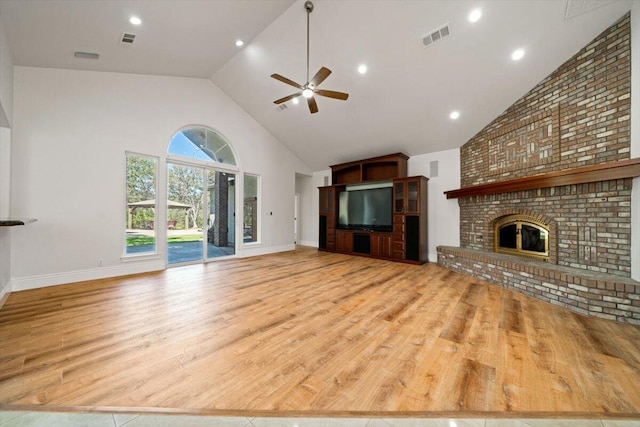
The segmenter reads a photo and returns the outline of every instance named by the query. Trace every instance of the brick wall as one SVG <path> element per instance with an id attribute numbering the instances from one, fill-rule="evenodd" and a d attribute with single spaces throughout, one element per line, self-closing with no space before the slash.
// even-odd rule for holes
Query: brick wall
<path id="1" fill-rule="evenodd" d="M 515 103 L 470 140 L 461 149 L 461 182 L 463 187 L 590 165 L 628 159 L 630 155 L 630 17 L 628 13 L 600 35 Z M 483 196 L 459 198 L 461 247 L 493 251 L 493 220 L 504 214 L 521 213 L 537 216 L 553 226 L 550 235 L 552 263 L 592 271 L 630 277 L 631 179 Z"/>
<path id="2" fill-rule="evenodd" d="M 630 157 L 630 14 L 624 16 L 521 98 L 470 140 L 461 149 L 461 185 L 464 187 L 571 168 L 626 159 Z"/>

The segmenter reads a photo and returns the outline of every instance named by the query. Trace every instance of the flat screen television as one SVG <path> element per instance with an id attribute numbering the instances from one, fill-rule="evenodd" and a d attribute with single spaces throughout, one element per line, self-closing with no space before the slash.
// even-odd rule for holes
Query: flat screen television
<path id="1" fill-rule="evenodd" d="M 338 228 L 344 229 L 386 231 L 392 231 L 392 195 L 393 189 L 390 187 L 345 191 L 339 192 L 338 205 Z"/>

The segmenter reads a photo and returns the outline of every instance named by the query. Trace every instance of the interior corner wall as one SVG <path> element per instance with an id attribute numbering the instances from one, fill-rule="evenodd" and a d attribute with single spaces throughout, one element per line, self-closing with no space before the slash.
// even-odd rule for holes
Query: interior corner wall
<path id="1" fill-rule="evenodd" d="M 9 189 L 11 149 L 11 130 L 0 126 L 0 218 L 5 218 L 10 217 L 10 209 L 9 200 L 10 196 Z M 10 286 L 11 268 L 11 229 L 14 227 L 0 227 L 0 309 L 3 304 L 3 299 L 11 290 Z"/>
<path id="2" fill-rule="evenodd" d="M 11 128 L 13 116 L 13 80 L 14 66 L 11 54 L 8 40 L 4 32 L 4 30 L 0 19 L 0 109 L 4 112 L 7 122 L 6 124 L 0 124 L 0 126 Z"/>
<path id="3" fill-rule="evenodd" d="M 437 254 L 436 247 L 441 245 L 450 246 L 460 246 L 460 213 L 457 199 L 446 199 L 444 191 L 460 188 L 460 148 L 438 152 L 413 156 L 408 160 L 408 176 L 423 175 L 429 178 L 428 187 L 428 250 L 429 262 L 437 262 Z M 437 162 L 437 176 L 431 176 L 431 162 Z"/>
<path id="4" fill-rule="evenodd" d="M 640 1 L 635 1 L 632 6 L 631 15 L 631 99 L 631 158 L 636 158 L 640 157 Z M 632 231 L 631 236 L 631 277 L 635 280 L 640 281 L 640 176 L 633 180 L 631 215 L 631 227 Z"/>
<path id="5" fill-rule="evenodd" d="M 10 198 L 10 184 L 12 132 L 11 128 L 13 120 L 13 80 L 14 68 L 8 41 L 0 19 L 0 217 L 9 217 L 11 213 Z M 11 231 L 9 227 L 0 227 L 0 308 L 11 289 Z"/>
<path id="6" fill-rule="evenodd" d="M 304 175 L 296 174 L 296 193 L 299 194 L 298 231 L 299 232 L 298 241 L 298 245 L 317 247 L 318 243 L 318 237 L 317 223 L 317 210 L 314 215 L 313 206 L 314 199 L 318 199 L 317 190 L 313 185 L 313 177 L 309 175 Z"/>
<path id="7" fill-rule="evenodd" d="M 234 148 L 240 163 L 240 171 L 261 176 L 262 240 L 260 245 L 239 247 L 239 257 L 293 249 L 293 228 L 295 172 L 311 175 L 311 170 L 208 79 L 187 78 L 25 67 L 15 67 L 12 142 L 11 195 L 12 215 L 37 218 L 37 222 L 11 231 L 11 250 L 14 255 L 11 260 L 12 290 L 16 290 L 161 269 L 165 268 L 164 243 L 158 245 L 160 252 L 156 257 L 124 261 L 125 197 L 125 151 L 158 156 L 159 200 L 166 195 L 166 147 L 176 131 L 188 125 L 206 126 L 220 133 Z M 158 206 L 159 224 L 166 219 L 166 209 Z"/>
<path id="8" fill-rule="evenodd" d="M 311 183 L 312 190 L 311 203 L 312 218 L 310 222 L 310 231 L 313 237 L 308 240 L 308 246 L 318 247 L 319 221 L 319 192 L 318 188 L 327 185 L 331 185 L 331 169 L 324 170 L 313 172 Z"/>

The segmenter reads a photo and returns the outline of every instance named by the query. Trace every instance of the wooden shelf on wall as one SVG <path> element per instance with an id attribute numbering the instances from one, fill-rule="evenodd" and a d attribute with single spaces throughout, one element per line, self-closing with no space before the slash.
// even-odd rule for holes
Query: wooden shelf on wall
<path id="1" fill-rule="evenodd" d="M 446 199 L 467 197 L 479 195 L 488 195 L 568 185 L 574 185 L 595 182 L 638 177 L 640 173 L 640 158 L 591 166 L 587 166 L 563 171 L 558 171 L 516 179 L 485 184 L 457 189 L 444 192 Z"/>

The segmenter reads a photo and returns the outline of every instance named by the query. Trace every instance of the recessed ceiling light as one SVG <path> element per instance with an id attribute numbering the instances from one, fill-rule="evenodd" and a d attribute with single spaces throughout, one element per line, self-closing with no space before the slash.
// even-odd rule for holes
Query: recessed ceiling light
<path id="1" fill-rule="evenodd" d="M 455 120 L 459 118 L 460 116 L 460 115 L 459 111 L 452 111 L 449 116 L 452 120 Z"/>
<path id="2" fill-rule="evenodd" d="M 473 9 L 468 16 L 468 21 L 472 23 L 479 21 L 482 16 L 482 10 L 480 9 Z"/>
<path id="3" fill-rule="evenodd" d="M 292 102 L 294 105 L 298 105 L 299 104 L 299 100 L 298 98 L 294 98 L 293 97 Z"/>
<path id="4" fill-rule="evenodd" d="M 244 45 L 244 41 L 240 39 L 239 39 L 235 41 L 235 45 L 239 47 L 243 46 Z"/>
<path id="5" fill-rule="evenodd" d="M 142 21 L 139 17 L 135 16 L 131 16 L 129 20 L 130 23 L 134 25 L 141 25 Z"/>
<path id="6" fill-rule="evenodd" d="M 367 71 L 367 66 L 364 64 L 360 64 L 358 68 L 358 72 L 361 74 L 365 74 Z"/>
<path id="7" fill-rule="evenodd" d="M 523 58 L 525 53 L 524 49 L 516 49 L 516 50 L 512 52 L 511 57 L 512 60 L 517 61 Z"/>

